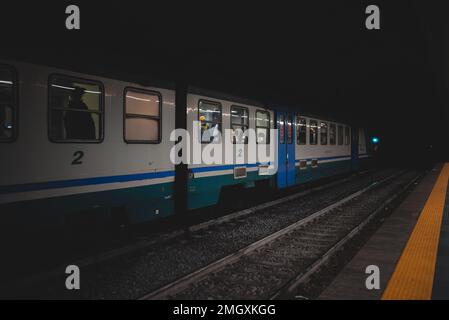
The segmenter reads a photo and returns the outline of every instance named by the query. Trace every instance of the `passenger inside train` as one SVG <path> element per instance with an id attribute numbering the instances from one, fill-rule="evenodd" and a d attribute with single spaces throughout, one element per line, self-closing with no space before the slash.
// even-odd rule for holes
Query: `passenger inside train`
<path id="1" fill-rule="evenodd" d="M 95 139 L 95 126 L 92 118 L 90 113 L 78 112 L 78 111 L 88 111 L 87 105 L 83 102 L 82 98 L 86 90 L 80 87 L 76 87 L 74 91 L 70 94 L 68 106 L 71 109 L 76 110 L 76 112 L 72 111 L 67 111 L 64 120 L 65 127 L 66 131 L 66 135 L 68 139 L 83 139 L 90 140 Z"/>

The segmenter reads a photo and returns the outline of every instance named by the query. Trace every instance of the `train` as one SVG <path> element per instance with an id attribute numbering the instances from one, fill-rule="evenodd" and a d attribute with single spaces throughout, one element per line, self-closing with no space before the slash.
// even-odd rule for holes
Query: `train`
<path id="1" fill-rule="evenodd" d="M 216 205 L 223 191 L 232 187 L 253 188 L 257 193 L 261 184 L 274 189 L 284 189 L 327 177 L 343 174 L 369 167 L 373 161 L 366 129 L 355 125 L 303 112 L 301 107 L 289 107 L 263 103 L 197 88 L 188 88 L 185 112 L 188 132 L 195 136 L 195 121 L 200 129 L 200 152 L 214 143 L 214 132 L 226 129 L 246 131 L 251 129 L 256 132 L 256 138 L 237 143 L 247 152 L 248 148 L 276 143 L 268 152 L 275 153 L 276 164 L 247 160 L 224 164 L 190 163 L 186 165 L 187 178 L 180 177 L 181 172 L 169 157 L 177 142 L 172 138 L 176 126 L 176 89 L 155 87 L 127 81 L 71 71 L 37 64 L 6 60 L 0 60 L 0 205 L 1 225 L 4 230 L 44 230 L 65 226 L 85 218 L 97 221 L 108 221 L 119 218 L 129 224 L 137 224 L 177 215 L 176 183 L 184 183 L 187 212 Z M 222 143 L 223 150 L 236 145 L 235 140 Z M 269 137 L 272 131 L 277 137 Z"/>

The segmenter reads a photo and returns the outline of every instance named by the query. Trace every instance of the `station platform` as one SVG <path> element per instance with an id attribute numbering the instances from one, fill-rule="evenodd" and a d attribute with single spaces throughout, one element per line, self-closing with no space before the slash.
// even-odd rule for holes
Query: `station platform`
<path id="1" fill-rule="evenodd" d="M 420 182 L 393 213 L 386 219 L 382 225 L 325 290 L 321 294 L 317 299 L 364 300 L 412 300 L 449 299 L 449 195 L 448 191 L 449 163 L 436 165 Z M 370 275 L 365 272 L 367 267 L 373 265 L 379 267 L 379 289 L 367 289 L 366 280 Z"/>

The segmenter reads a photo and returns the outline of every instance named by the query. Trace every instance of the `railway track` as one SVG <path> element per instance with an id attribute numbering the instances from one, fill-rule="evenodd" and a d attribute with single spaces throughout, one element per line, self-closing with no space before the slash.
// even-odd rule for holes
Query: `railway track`
<path id="1" fill-rule="evenodd" d="M 149 292 L 153 293 L 189 275 L 194 274 L 210 265 L 246 248 L 298 222 L 303 224 L 313 214 L 361 191 L 373 187 L 373 183 L 380 181 L 399 171 L 385 170 L 341 180 L 319 188 L 313 192 L 301 192 L 276 201 L 234 214 L 192 227 L 174 237 L 153 243 L 140 245 L 110 253 L 85 261 L 70 263 L 80 266 L 82 275 L 82 289 L 75 292 L 64 290 L 65 266 L 52 270 L 51 273 L 36 277 L 31 281 L 14 289 L 8 290 L 8 297 L 14 292 L 14 296 L 24 298 L 36 297 L 41 298 L 122 299 L 137 299 L 141 297 L 154 298 L 156 295 L 144 295 Z M 167 293 L 165 297 L 171 297 Z"/>
<path id="2" fill-rule="evenodd" d="M 292 297 L 296 288 L 303 283 L 367 225 L 382 210 L 406 190 L 421 175 L 411 172 L 399 172 L 373 183 L 318 211 L 238 250 L 222 258 L 192 272 L 145 295 L 140 299 L 275 299 Z"/>

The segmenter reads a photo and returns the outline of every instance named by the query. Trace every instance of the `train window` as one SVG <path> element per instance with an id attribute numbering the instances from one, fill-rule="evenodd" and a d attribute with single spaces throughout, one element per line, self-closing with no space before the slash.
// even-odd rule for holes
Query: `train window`
<path id="1" fill-rule="evenodd" d="M 309 141 L 310 145 L 317 145 L 318 127 L 318 122 L 315 120 L 310 120 L 309 137 Z"/>
<path id="2" fill-rule="evenodd" d="M 350 128 L 347 126 L 345 126 L 345 145 L 349 145 L 350 143 Z"/>
<path id="3" fill-rule="evenodd" d="M 17 84 L 16 77 L 14 69 L 8 66 L 0 65 L 0 142 L 9 142 L 13 141 L 16 137 L 17 133 L 17 121 L 16 117 L 17 113 Z"/>
<path id="4" fill-rule="evenodd" d="M 337 129 L 338 139 L 338 145 L 343 145 L 343 126 L 339 125 L 338 125 L 338 131 Z"/>
<path id="5" fill-rule="evenodd" d="M 279 118 L 279 142 L 280 144 L 284 144 L 285 142 L 285 118 L 283 114 L 281 114 Z"/>
<path id="6" fill-rule="evenodd" d="M 201 139 L 202 143 L 220 142 L 221 140 L 222 109 L 221 103 L 209 101 L 201 100 L 199 102 L 199 112 L 198 114 L 201 127 Z"/>
<path id="7" fill-rule="evenodd" d="M 331 145 L 335 145 L 336 143 L 336 125 L 332 123 L 331 123 L 329 127 L 329 142 Z"/>
<path id="8" fill-rule="evenodd" d="M 243 135 L 245 131 L 249 128 L 249 112 L 248 108 L 244 107 L 236 106 L 231 106 L 231 125 L 233 141 L 234 144 L 238 143 L 239 144 L 248 144 L 248 137 Z"/>
<path id="9" fill-rule="evenodd" d="M 270 113 L 266 111 L 257 110 L 256 113 L 256 131 L 257 143 L 264 144 L 270 144 Z"/>
<path id="10" fill-rule="evenodd" d="M 161 139 L 161 120 L 162 96 L 157 92 L 149 91 L 133 88 L 126 88 L 124 94 L 124 140 L 128 143 L 160 143 Z"/>
<path id="11" fill-rule="evenodd" d="M 320 144 L 323 145 L 327 145 L 328 141 L 328 124 L 325 122 L 321 122 L 320 127 Z"/>
<path id="12" fill-rule="evenodd" d="M 103 138 L 104 104 L 104 89 L 101 83 L 88 80 L 78 79 L 66 76 L 54 75 L 49 78 L 49 137 L 52 142 L 100 142 Z"/>
<path id="13" fill-rule="evenodd" d="M 287 142 L 288 144 L 292 144 L 293 142 L 293 121 L 291 116 L 290 114 L 287 118 Z"/>
<path id="14" fill-rule="evenodd" d="M 305 118 L 297 117 L 297 144 L 301 145 L 305 145 L 306 143 L 307 122 L 307 121 Z"/>

